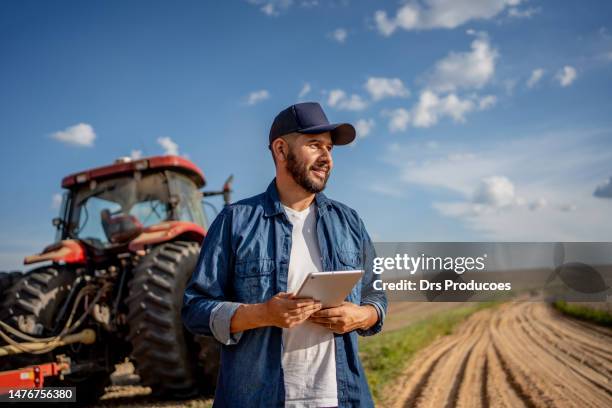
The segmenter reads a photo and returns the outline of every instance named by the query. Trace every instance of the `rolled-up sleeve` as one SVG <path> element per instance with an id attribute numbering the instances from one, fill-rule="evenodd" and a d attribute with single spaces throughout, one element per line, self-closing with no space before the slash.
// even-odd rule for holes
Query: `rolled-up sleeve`
<path id="1" fill-rule="evenodd" d="M 361 297 L 361 305 L 370 304 L 375 308 L 378 314 L 378 319 L 376 323 L 366 330 L 358 329 L 357 333 L 362 336 L 371 336 L 381 331 L 383 326 L 387 310 L 387 298 L 384 290 L 379 289 L 375 289 L 373 284 L 375 280 L 379 279 L 378 275 L 374 274 L 373 269 L 373 261 L 376 256 L 376 252 L 370 237 L 361 219 L 359 218 L 362 235 L 362 248 L 364 271 L 364 275 L 362 280 Z"/>
<path id="2" fill-rule="evenodd" d="M 241 304 L 230 301 L 227 296 L 232 273 L 233 263 L 231 236 L 231 214 L 227 206 L 215 219 L 208 230 L 201 249 L 196 267 L 185 290 L 181 312 L 183 323 L 189 331 L 195 334 L 212 336 L 221 343 L 225 345 L 237 344 L 243 332 L 230 333 L 231 318 Z"/>

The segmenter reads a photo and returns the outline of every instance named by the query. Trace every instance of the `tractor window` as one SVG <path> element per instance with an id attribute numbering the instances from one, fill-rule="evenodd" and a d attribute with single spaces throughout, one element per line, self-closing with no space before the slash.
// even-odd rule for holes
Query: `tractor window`
<path id="1" fill-rule="evenodd" d="M 139 202 L 133 205 L 129 213 L 129 214 L 134 216 L 146 227 L 162 222 L 168 219 L 167 205 L 163 202 L 159 200 L 149 200 L 147 201 Z"/>
<path id="2" fill-rule="evenodd" d="M 107 244 L 108 240 L 102 226 L 102 214 L 106 209 L 112 213 L 121 211 L 120 205 L 112 201 L 97 197 L 93 197 L 88 199 L 86 203 L 81 208 L 78 226 L 76 231 L 80 239 L 87 240 L 94 245 Z"/>
<path id="3" fill-rule="evenodd" d="M 176 217 L 179 220 L 192 222 L 206 228 L 206 220 L 201 202 L 202 196 L 193 181 L 186 176 L 173 172 L 169 174 L 171 184 L 170 186 L 172 195 L 177 198 Z"/>
<path id="4" fill-rule="evenodd" d="M 124 242 L 136 236 L 144 228 L 171 219 L 171 207 L 167 176 L 162 173 L 156 173 L 144 175 L 137 173 L 130 177 L 123 177 L 104 181 L 97 183 L 93 182 L 76 192 L 73 206 L 70 235 L 87 241 L 94 246 L 106 246 L 112 243 Z"/>

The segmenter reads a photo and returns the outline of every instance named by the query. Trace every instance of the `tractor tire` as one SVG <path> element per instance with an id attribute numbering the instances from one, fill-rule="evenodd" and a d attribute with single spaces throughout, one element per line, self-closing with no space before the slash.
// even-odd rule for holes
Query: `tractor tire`
<path id="1" fill-rule="evenodd" d="M 25 274 L 15 283 L 5 291 L 5 295 L 0 310 L 0 320 L 28 334 L 39 337 L 50 335 L 55 322 L 55 318 L 68 294 L 75 279 L 75 273 L 67 268 L 49 266 L 35 269 Z"/>
<path id="2" fill-rule="evenodd" d="M 199 394 L 206 394 L 214 390 L 219 362 L 219 347 L 210 339 L 194 336 L 185 329 L 181 317 L 181 311 L 185 287 L 196 266 L 199 253 L 199 246 L 196 242 L 176 241 L 161 244 L 150 251 L 133 270 L 133 277 L 129 283 L 129 295 L 126 301 L 129 309 L 128 319 L 130 327 L 129 338 L 133 348 L 131 358 L 143 384 L 152 388 L 154 394 L 162 397 L 179 398 L 190 398 Z"/>
<path id="3" fill-rule="evenodd" d="M 15 284 L 23 275 L 20 271 L 12 271 L 10 272 L 0 272 L 0 304 L 4 302 L 5 296 L 5 292 Z"/>
<path id="4" fill-rule="evenodd" d="M 52 330 L 55 325 L 55 321 L 69 293 L 76 276 L 74 271 L 63 267 L 49 266 L 35 269 L 26 274 L 6 292 L 6 296 L 0 308 L 0 320 L 24 332 L 36 337 L 44 337 L 53 335 Z M 44 384 L 51 386 L 76 387 L 76 394 L 78 405 L 91 403 L 104 394 L 104 390 L 109 381 L 109 374 L 103 371 L 96 371 L 84 376 L 67 375 L 62 381 L 56 378 L 50 378 Z M 23 353 L 0 358 L 0 370 L 21 368 L 30 365 L 46 363 L 55 361 L 54 351 L 43 354 L 31 354 Z"/>

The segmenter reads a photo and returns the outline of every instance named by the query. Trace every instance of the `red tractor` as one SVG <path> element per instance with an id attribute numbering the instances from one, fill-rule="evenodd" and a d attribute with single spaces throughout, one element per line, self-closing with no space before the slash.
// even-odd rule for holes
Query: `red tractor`
<path id="1" fill-rule="evenodd" d="M 50 377 L 44 385 L 76 386 L 79 401 L 97 399 L 103 392 L 115 365 L 129 356 L 145 386 L 150 386 L 155 394 L 166 397 L 185 398 L 215 389 L 219 348 L 211 338 L 191 335 L 183 326 L 180 315 L 184 288 L 196 265 L 201 243 L 205 236 L 207 223 L 202 200 L 204 196 L 223 195 L 226 206 L 230 201 L 231 176 L 220 191 L 200 192 L 205 183 L 203 173 L 190 161 L 178 156 L 159 156 L 134 160 L 120 159 L 114 164 L 69 175 L 62 180 L 62 187 L 66 189 L 60 215 L 52 221 L 57 230 L 56 242 L 39 254 L 26 257 L 25 264 L 45 263 L 23 275 L 0 295 L 0 371 L 44 364 L 62 364 L 61 379 Z"/>

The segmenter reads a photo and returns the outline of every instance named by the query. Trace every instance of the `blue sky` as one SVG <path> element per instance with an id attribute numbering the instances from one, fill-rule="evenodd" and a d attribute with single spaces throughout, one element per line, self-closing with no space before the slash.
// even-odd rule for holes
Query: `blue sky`
<path id="1" fill-rule="evenodd" d="M 612 229 L 612 4 L 606 1 L 568 1 L 470 0 L 374 1 L 234 1 L 219 2 L 119 1 L 5 1 L 0 4 L 0 129 L 3 157 L 0 166 L 3 198 L 0 202 L 0 269 L 21 268 L 20 259 L 52 242 L 55 233 L 49 221 L 58 214 L 56 199 L 63 175 L 109 162 L 122 155 L 155 155 L 178 150 L 203 169 L 211 189 L 218 188 L 229 174 L 235 174 L 235 200 L 262 192 L 275 174 L 267 146 L 268 129 L 275 114 L 296 101 L 320 101 L 331 121 L 348 121 L 358 126 L 359 139 L 352 145 L 334 150 L 335 167 L 325 193 L 357 210 L 376 241 L 611 241 Z"/>

